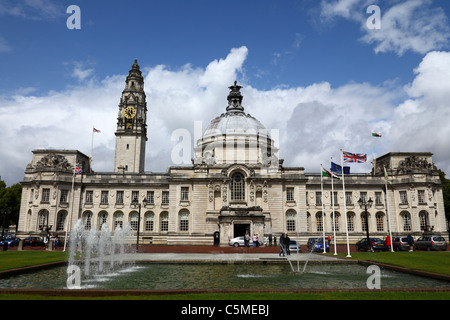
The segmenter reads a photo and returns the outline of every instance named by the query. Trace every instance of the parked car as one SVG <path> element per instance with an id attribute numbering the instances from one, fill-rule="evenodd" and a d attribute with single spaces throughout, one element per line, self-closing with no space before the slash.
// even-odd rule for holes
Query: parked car
<path id="1" fill-rule="evenodd" d="M 7 238 L 1 241 L 0 242 L 0 247 L 3 247 L 5 243 L 7 243 L 9 247 L 13 247 L 18 245 L 20 240 L 19 238 Z"/>
<path id="2" fill-rule="evenodd" d="M 375 251 L 386 251 L 388 248 L 384 241 L 382 239 L 378 238 L 369 238 L 370 243 L 367 242 L 367 238 L 363 238 L 356 243 L 356 249 L 360 251 L 370 251 L 368 250 Z"/>
<path id="3" fill-rule="evenodd" d="M 39 237 L 28 237 L 24 239 L 23 244 L 24 247 L 28 245 L 29 246 L 35 247 L 36 246 L 45 246 L 45 244 L 43 240 Z"/>
<path id="4" fill-rule="evenodd" d="M 297 252 L 301 253 L 302 252 L 300 244 L 295 240 L 290 240 L 289 247 L 289 251 L 292 252 Z"/>
<path id="5" fill-rule="evenodd" d="M 309 238 L 307 243 L 307 247 L 308 251 L 321 252 L 323 252 L 324 247 L 323 246 L 323 237 L 319 237 L 315 238 Z M 329 252 L 329 246 L 327 241 L 325 241 L 325 248 L 326 252 Z"/>
<path id="6" fill-rule="evenodd" d="M 447 243 L 444 237 L 435 235 L 423 235 L 416 240 L 415 244 L 415 248 L 418 250 L 428 250 L 426 251 L 435 250 L 447 250 Z"/>
<path id="7" fill-rule="evenodd" d="M 410 247 L 407 241 L 407 237 L 405 236 L 396 236 L 398 237 L 393 237 L 392 246 L 393 244 L 393 250 L 398 251 L 409 251 L 410 249 Z"/>
<path id="8" fill-rule="evenodd" d="M 242 246 L 242 247 L 246 245 L 245 244 L 244 236 L 239 236 L 241 237 L 235 237 L 237 238 L 230 239 L 228 244 L 231 246 L 237 247 Z M 253 242 L 251 238 L 249 241 L 249 246 L 253 246 Z M 262 241 L 258 240 L 259 244 L 257 245 L 261 246 L 263 245 Z"/>

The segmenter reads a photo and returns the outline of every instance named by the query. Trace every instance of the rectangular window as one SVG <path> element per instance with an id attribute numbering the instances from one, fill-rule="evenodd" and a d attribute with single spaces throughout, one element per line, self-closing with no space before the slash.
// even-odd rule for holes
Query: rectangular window
<path id="1" fill-rule="evenodd" d="M 368 199 L 367 198 L 367 192 L 361 192 L 360 195 L 360 199 L 364 202 L 362 203 L 367 203 Z"/>
<path id="2" fill-rule="evenodd" d="M 316 192 L 316 205 L 322 205 L 322 196 L 321 192 Z"/>
<path id="3" fill-rule="evenodd" d="M 139 191 L 132 191 L 132 194 L 131 201 L 139 201 Z"/>
<path id="4" fill-rule="evenodd" d="M 67 203 L 68 201 L 68 190 L 61 190 L 60 199 L 60 203 Z"/>
<path id="5" fill-rule="evenodd" d="M 164 205 L 168 205 L 169 203 L 169 191 L 163 191 L 162 194 L 162 204 Z"/>
<path id="6" fill-rule="evenodd" d="M 93 191 L 91 190 L 87 191 L 86 192 L 85 202 L 88 203 L 92 204 L 93 202 Z"/>
<path id="7" fill-rule="evenodd" d="M 291 187 L 286 189 L 286 201 L 292 201 L 296 200 L 294 198 L 294 188 Z"/>
<path id="8" fill-rule="evenodd" d="M 380 192 L 375 192 L 375 204 L 377 205 L 381 205 L 383 204 L 382 197 L 382 193 Z"/>
<path id="9" fill-rule="evenodd" d="M 426 204 L 425 197 L 425 190 L 418 190 L 418 200 L 419 204 Z"/>
<path id="10" fill-rule="evenodd" d="M 46 188 L 42 190 L 42 196 L 41 201 L 47 203 L 49 202 L 50 198 L 50 189 Z"/>
<path id="11" fill-rule="evenodd" d="M 116 200 L 116 204 L 123 204 L 123 201 L 124 191 L 117 191 Z"/>
<path id="12" fill-rule="evenodd" d="M 405 191 L 401 191 L 399 192 L 400 196 L 400 204 L 407 204 L 408 202 L 407 196 L 407 192 Z"/>
<path id="13" fill-rule="evenodd" d="M 189 199 L 189 187 L 181 187 L 181 201 L 188 201 Z"/>
<path id="14" fill-rule="evenodd" d="M 108 204 L 108 191 L 101 191 L 101 204 Z"/>
<path id="15" fill-rule="evenodd" d="M 353 204 L 352 196 L 352 192 L 346 192 L 346 204 L 351 205 Z"/>
<path id="16" fill-rule="evenodd" d="M 337 193 L 336 191 L 332 194 L 330 191 L 330 197 L 333 197 L 332 200 L 334 204 L 334 205 L 338 205 L 338 200 Z"/>
<path id="17" fill-rule="evenodd" d="M 154 204 L 154 191 L 147 191 L 147 203 L 150 204 Z"/>

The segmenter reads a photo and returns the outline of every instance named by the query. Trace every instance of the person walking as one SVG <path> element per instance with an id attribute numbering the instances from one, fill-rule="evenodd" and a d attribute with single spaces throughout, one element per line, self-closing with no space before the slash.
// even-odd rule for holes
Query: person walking
<path id="1" fill-rule="evenodd" d="M 286 254 L 289 255 L 290 255 L 290 251 L 289 247 L 290 243 L 290 239 L 286 233 L 285 235 L 285 246 Z"/>
<path id="2" fill-rule="evenodd" d="M 391 248 L 391 239 L 390 235 L 387 235 L 385 241 L 385 243 L 388 247 L 390 251 Z"/>
<path id="3" fill-rule="evenodd" d="M 407 242 L 410 247 L 409 253 L 410 252 L 412 252 L 414 248 L 414 240 L 411 234 L 408 234 L 407 238 Z"/>
<path id="4" fill-rule="evenodd" d="M 284 258 L 285 254 L 285 234 L 283 233 L 280 237 L 279 241 L 280 251 L 279 256 L 283 255 Z"/>
<path id="5" fill-rule="evenodd" d="M 244 237 L 244 243 L 245 247 L 249 247 L 250 236 L 249 236 L 248 232 L 247 232 Z"/>

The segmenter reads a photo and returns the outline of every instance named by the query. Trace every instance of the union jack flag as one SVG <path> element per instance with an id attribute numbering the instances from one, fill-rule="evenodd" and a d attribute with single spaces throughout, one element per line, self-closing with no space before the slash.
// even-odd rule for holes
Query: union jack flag
<path id="1" fill-rule="evenodd" d="M 76 175 L 78 175 L 83 173 L 83 171 L 77 164 L 74 171 L 75 176 Z"/>
<path id="2" fill-rule="evenodd" d="M 343 151 L 343 158 L 344 162 L 365 163 L 367 160 L 367 154 L 356 154 Z"/>

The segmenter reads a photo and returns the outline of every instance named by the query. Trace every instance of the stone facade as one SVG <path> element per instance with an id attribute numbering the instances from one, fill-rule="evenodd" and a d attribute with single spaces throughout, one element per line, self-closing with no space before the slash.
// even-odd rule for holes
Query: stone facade
<path id="1" fill-rule="evenodd" d="M 240 87 L 236 83 L 231 87 L 226 112 L 213 120 L 194 149 L 193 166 L 178 167 L 173 165 L 164 173 L 144 173 L 147 111 L 142 77 L 136 60 L 126 81 L 126 86 L 120 101 L 116 137 L 116 155 L 114 173 L 96 173 L 91 171 L 89 157 L 75 150 L 34 150 L 32 162 L 26 167 L 18 231 L 21 236 L 42 234 L 47 229 L 62 236 L 79 219 L 83 219 L 86 228 L 100 228 L 105 222 L 110 231 L 129 223 L 134 230 L 139 229 L 141 243 L 172 245 L 212 245 L 217 238 L 220 245 L 227 245 L 229 239 L 246 233 L 279 237 L 284 232 L 305 244 L 308 237 L 322 236 L 324 227 L 326 235 L 333 236 L 332 223 L 333 216 L 331 179 L 316 173 L 305 173 L 303 167 L 284 167 L 271 137 L 260 122 L 244 112 Z M 373 199 L 373 206 L 367 211 L 370 235 L 384 238 L 388 234 L 389 221 L 393 235 L 413 233 L 417 236 L 425 230 L 447 235 L 447 222 L 445 217 L 442 190 L 437 169 L 433 164 L 431 153 L 389 153 L 377 159 L 372 173 L 345 175 L 345 195 L 340 181 L 334 181 L 334 210 L 337 243 L 346 242 L 345 221 L 346 214 L 350 241 L 354 242 L 365 236 L 365 214 L 358 204 L 360 198 Z M 76 164 L 83 169 L 83 174 L 73 174 Z M 385 167 L 389 182 L 385 181 Z"/>

